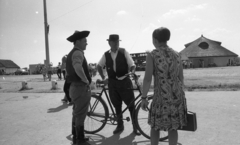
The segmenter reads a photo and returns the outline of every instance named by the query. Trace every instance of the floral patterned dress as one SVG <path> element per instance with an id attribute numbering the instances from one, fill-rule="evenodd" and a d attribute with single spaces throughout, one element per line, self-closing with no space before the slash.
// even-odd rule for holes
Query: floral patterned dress
<path id="1" fill-rule="evenodd" d="M 179 76 L 179 70 L 181 63 L 180 64 L 181 59 L 179 54 L 172 49 L 167 46 L 163 46 L 154 50 L 150 52 L 153 60 L 154 90 L 154 95 L 149 114 L 148 123 L 156 130 L 175 130 L 181 127 L 186 125 L 187 121 L 186 116 L 187 110 L 185 94 L 183 88 L 183 84 L 180 80 L 178 76 Z"/>

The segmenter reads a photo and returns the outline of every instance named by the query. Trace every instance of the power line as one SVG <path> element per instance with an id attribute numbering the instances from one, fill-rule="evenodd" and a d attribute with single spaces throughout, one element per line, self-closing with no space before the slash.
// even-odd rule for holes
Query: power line
<path id="1" fill-rule="evenodd" d="M 139 33 L 141 31 L 143 20 L 143 16 L 142 3 L 144 1 L 141 1 L 141 22 L 139 30 L 137 38 L 136 37 L 135 41 L 132 46 L 130 50 L 130 52 L 135 45 L 138 39 L 140 34 Z"/>
<path id="2" fill-rule="evenodd" d="M 132 49 L 135 45 L 138 39 L 140 34 L 138 32 L 138 35 L 134 42 L 134 43 L 131 48 L 130 51 L 132 50 Z M 142 22 L 141 22 L 139 30 L 140 31 L 142 26 Z"/>
<path id="3" fill-rule="evenodd" d="M 50 22 L 54 21 L 60 18 L 61 17 L 62 17 L 80 8 L 92 2 L 93 1 L 95 0 L 92 0 L 88 2 L 70 11 L 66 13 L 65 13 L 60 16 L 49 21 Z"/>

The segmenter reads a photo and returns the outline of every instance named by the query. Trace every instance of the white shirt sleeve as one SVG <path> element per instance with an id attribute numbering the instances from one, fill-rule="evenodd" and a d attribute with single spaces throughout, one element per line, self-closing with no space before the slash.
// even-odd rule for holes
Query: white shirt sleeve
<path id="1" fill-rule="evenodd" d="M 133 66 L 135 66 L 135 64 L 130 54 L 125 50 L 125 54 L 124 54 L 127 61 L 128 66 L 129 68 Z"/>
<path id="2" fill-rule="evenodd" d="M 98 63 L 99 66 L 104 67 L 106 64 L 105 52 L 102 57 Z"/>

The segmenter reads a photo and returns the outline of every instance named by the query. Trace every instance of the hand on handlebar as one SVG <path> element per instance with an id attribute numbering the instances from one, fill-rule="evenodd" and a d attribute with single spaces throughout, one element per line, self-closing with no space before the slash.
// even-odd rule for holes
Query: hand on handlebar
<path id="1" fill-rule="evenodd" d="M 125 75 L 120 77 L 115 77 L 119 80 L 122 80 L 129 76 L 135 77 L 134 76 L 136 75 L 132 72 L 130 72 L 126 74 Z"/>
<path id="2" fill-rule="evenodd" d="M 96 82 L 96 84 L 103 84 L 105 87 L 108 83 L 108 79 L 104 79 L 104 80 L 97 79 Z"/>

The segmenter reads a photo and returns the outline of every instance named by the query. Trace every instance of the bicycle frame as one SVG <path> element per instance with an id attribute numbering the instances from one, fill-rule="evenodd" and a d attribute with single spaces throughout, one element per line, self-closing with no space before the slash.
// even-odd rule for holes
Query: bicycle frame
<path id="1" fill-rule="evenodd" d="M 102 90 L 95 93 L 97 94 L 92 94 L 93 101 L 90 104 L 90 109 L 88 113 L 89 120 L 87 122 L 88 126 L 85 127 L 89 128 L 85 130 L 85 132 L 93 134 L 98 132 L 102 130 L 105 126 L 106 124 L 113 125 L 117 125 L 118 118 L 114 110 L 115 110 L 110 100 L 110 97 L 107 91 L 109 89 L 103 85 L 101 85 Z M 132 120 L 136 126 L 136 127 L 144 137 L 150 139 L 150 131 L 151 127 L 148 125 L 147 121 L 148 117 L 147 117 L 150 110 L 147 108 L 148 111 L 142 110 L 141 107 L 141 103 L 142 99 L 139 97 L 143 95 L 142 94 L 140 86 L 136 74 L 132 74 L 133 76 L 133 80 L 135 81 L 136 87 L 127 90 L 138 91 L 139 93 L 127 106 L 121 113 L 122 115 L 127 110 L 132 103 L 135 103 L 135 108 L 134 110 L 136 111 L 132 117 L 134 117 L 134 120 Z M 168 137 L 167 132 L 163 131 L 159 134 L 161 134 L 159 141 L 162 141 L 167 139 Z M 153 100 L 153 94 L 147 96 L 150 102 L 150 106 Z M 127 118 L 122 118 L 120 119 L 125 120 L 130 121 L 129 117 L 125 117 Z M 104 84 L 104 82 L 98 81 L 97 80 L 97 84 Z M 102 97 L 104 93 L 107 99 L 106 103 L 106 99 Z"/>
<path id="2" fill-rule="evenodd" d="M 137 76 L 136 76 L 136 74 L 132 74 L 135 76 L 132 77 L 135 78 L 135 79 L 132 79 L 135 81 L 136 87 L 137 88 L 130 89 L 128 90 L 136 91 L 140 92 L 139 93 L 137 97 L 135 97 L 135 99 L 131 101 L 131 103 L 125 107 L 121 113 L 122 115 L 129 107 L 130 106 L 135 102 L 137 101 L 135 100 L 138 100 L 137 102 L 134 107 L 135 107 L 140 103 L 141 99 L 139 101 L 138 99 L 139 99 L 142 94 L 141 89 L 139 84 L 138 79 L 136 79 Z M 111 119 L 109 120 L 112 120 L 117 121 L 118 119 L 118 118 L 113 108 L 113 106 L 110 100 L 110 98 L 107 92 L 107 90 L 110 90 L 104 86 L 100 86 L 102 87 L 102 89 L 100 93 L 97 93 L 101 99 L 103 99 L 102 97 L 103 93 L 104 93 L 107 99 L 107 101 L 111 109 L 112 113 L 113 117 L 114 116 L 113 118 L 110 116 L 107 117 Z M 125 120 L 130 121 L 129 117 L 125 118 L 127 119 L 122 119 Z"/>

